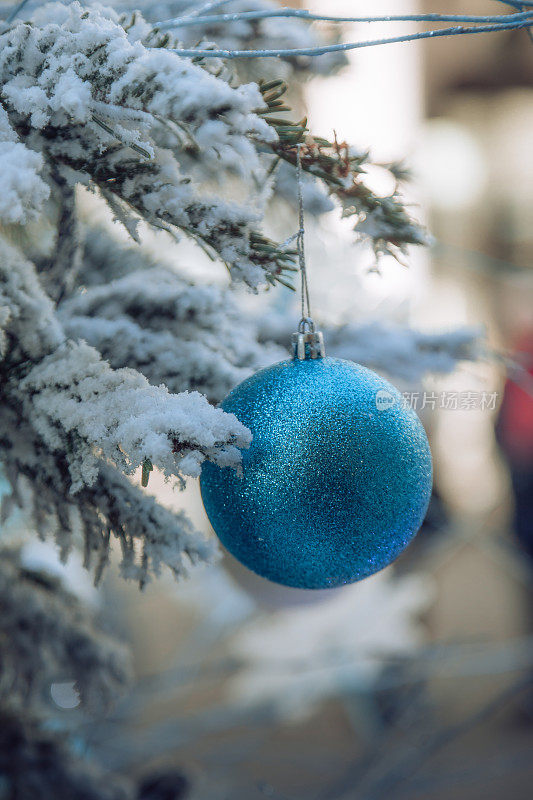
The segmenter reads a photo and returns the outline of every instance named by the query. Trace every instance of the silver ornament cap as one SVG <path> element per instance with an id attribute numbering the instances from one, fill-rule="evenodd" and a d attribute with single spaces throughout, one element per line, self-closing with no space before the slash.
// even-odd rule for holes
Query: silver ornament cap
<path id="1" fill-rule="evenodd" d="M 299 360 L 322 358 L 326 355 L 323 335 L 321 331 L 316 330 L 313 320 L 309 317 L 303 317 L 298 326 L 298 330 L 292 334 L 292 342 L 294 353 L 294 357 Z"/>

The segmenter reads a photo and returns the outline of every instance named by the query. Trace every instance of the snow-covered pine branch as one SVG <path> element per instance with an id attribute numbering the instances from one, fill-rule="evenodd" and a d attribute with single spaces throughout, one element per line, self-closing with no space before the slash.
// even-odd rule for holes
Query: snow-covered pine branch
<path id="1" fill-rule="evenodd" d="M 129 481 L 107 465 L 102 465 L 98 482 L 88 493 L 99 513 L 109 520 L 109 529 L 120 542 L 122 558 L 120 566 L 122 577 L 139 582 L 141 588 L 150 580 L 160 575 L 161 569 L 164 565 L 178 578 L 187 577 L 189 568 L 203 562 L 213 562 L 218 556 L 217 544 L 212 540 L 208 540 L 196 530 L 183 512 L 171 512 L 133 486 Z M 105 551 L 97 553 L 101 564 Z"/>
<path id="2" fill-rule="evenodd" d="M 94 348 L 83 342 L 68 342 L 28 371 L 19 384 L 21 409 L 50 449 L 69 452 L 69 467 L 73 493 L 84 485 L 92 485 L 97 475 L 99 458 L 109 459 L 127 473 L 134 472 L 147 458 L 168 477 L 181 473 L 198 477 L 202 461 L 207 458 L 223 466 L 238 466 L 241 457 L 238 448 L 247 447 L 251 438 L 245 427 L 235 418 L 211 406 L 203 396 L 196 392 L 171 395 L 165 386 L 151 386 L 143 376 L 132 370 L 113 370 Z"/>
<path id="3" fill-rule="evenodd" d="M 230 73 L 199 57 L 182 58 L 172 52 L 173 38 L 152 28 L 139 14 L 121 19 L 112 11 L 91 7 L 86 11 L 76 2 L 67 6 L 56 2 L 36 11 L 30 23 L 16 21 L 0 34 L 0 95 L 11 137 L 15 135 L 33 152 L 32 171 L 18 191 L 27 197 L 28 211 L 12 203 L 5 210 L 4 222 L 22 221 L 44 203 L 43 177 L 53 186 L 82 183 L 98 191 L 135 239 L 138 219 L 173 233 L 180 230 L 193 237 L 210 253 L 227 263 L 233 277 L 255 287 L 262 283 L 287 282 L 288 273 L 294 270 L 294 253 L 264 238 L 259 229 L 263 211 L 256 187 L 252 199 L 240 205 L 206 193 L 203 183 L 235 172 L 243 182 L 243 194 L 249 193 L 250 183 L 268 185 L 271 162 L 261 154 L 270 153 L 294 166 L 296 142 L 305 139 L 306 125 L 272 116 L 288 110 L 281 99 L 286 89 L 280 80 L 233 87 Z M 368 162 L 368 154 L 347 165 L 346 154 L 324 139 L 307 137 L 302 168 L 325 184 L 345 212 L 357 215 L 356 234 L 371 241 L 379 254 L 426 242 L 423 233 L 409 215 L 398 193 L 379 199 L 361 179 L 361 165 Z"/>
<path id="4" fill-rule="evenodd" d="M 72 4 L 52 3 L 36 11 L 30 23 L 16 21 L 0 33 L 0 97 L 10 128 L 6 133 L 15 135 L 34 152 L 32 177 L 18 193 L 31 199 L 32 213 L 40 209 L 45 199 L 39 165 L 46 162 L 58 166 L 70 184 L 83 183 L 96 189 L 119 206 L 124 216 L 141 217 L 156 228 L 181 229 L 218 255 L 238 278 L 254 286 L 265 280 L 265 274 L 280 275 L 293 259 L 265 239 L 256 228 L 261 216 L 253 208 L 198 194 L 187 173 L 182 172 L 177 157 L 182 148 L 180 134 L 175 135 L 174 148 L 158 146 L 158 136 L 163 128 L 168 146 L 168 125 L 175 125 L 177 133 L 184 125 L 192 138 L 197 155 L 208 168 L 239 170 L 246 176 L 262 170 L 255 144 L 275 142 L 276 132 L 256 111 L 263 106 L 261 94 L 254 84 L 234 87 L 190 59 L 183 59 L 153 41 L 153 31 L 140 17 L 125 31 L 114 12 Z M 28 212 L 22 205 L 17 215 L 10 206 L 1 221 L 24 222 Z"/>
<path id="5" fill-rule="evenodd" d="M 2 178 L 2 191 L 0 195 L 0 219 L 5 223 L 24 223 L 33 218 L 37 217 L 50 194 L 49 186 L 41 176 L 44 166 L 43 156 L 23 144 L 9 122 L 8 115 L 0 104 L 0 174 Z"/>
<path id="6" fill-rule="evenodd" d="M 68 680 L 73 681 L 84 705 L 91 709 L 105 708 L 114 702 L 126 688 L 130 679 L 129 653 L 113 638 L 106 636 L 96 628 L 90 612 L 82 606 L 79 600 L 65 589 L 57 578 L 28 569 L 20 559 L 20 551 L 2 548 L 0 562 L 0 659 L 2 666 L 0 681 L 0 703 L 7 703 L 10 707 L 25 706 L 38 710 L 47 696 L 52 682 Z"/>
<path id="7" fill-rule="evenodd" d="M 68 342 L 29 371 L 20 384 L 20 389 L 29 397 L 22 407 L 50 449 L 62 449 L 71 446 L 74 451 L 70 467 L 75 492 L 82 484 L 91 485 L 96 476 L 97 453 L 112 460 L 127 472 L 134 471 L 147 457 L 169 477 L 180 469 L 187 474 L 198 475 L 200 462 L 207 456 L 224 465 L 238 464 L 238 453 L 235 446 L 246 446 L 248 439 L 244 428 L 209 405 L 200 395 L 194 393 L 171 396 L 165 387 L 150 387 L 145 379 L 131 371 L 112 370 L 93 348 L 83 343 Z"/>
<path id="8" fill-rule="evenodd" d="M 196 285 L 183 279 L 175 270 L 158 265 L 141 251 L 122 245 L 102 228 L 88 231 L 82 275 L 96 281 L 100 267 L 113 271 L 113 265 L 118 265 L 119 273 L 126 271 L 125 276 L 88 288 L 62 303 L 59 312 L 64 328 L 73 339 L 81 338 L 93 345 L 114 368 L 133 367 L 144 375 L 155 386 L 164 383 L 170 392 L 199 391 L 214 403 L 220 402 L 231 389 L 254 370 L 283 357 L 283 349 L 258 345 L 254 325 L 243 317 L 231 293 L 216 286 Z"/>
<path id="9" fill-rule="evenodd" d="M 234 417 L 212 407 L 203 396 L 195 392 L 172 396 L 164 386 L 152 387 L 143 376 L 132 370 L 113 370 L 95 349 L 85 343 L 65 340 L 59 324 L 52 315 L 52 324 L 46 331 L 48 337 L 37 338 L 33 314 L 42 307 L 44 316 L 51 315 L 50 302 L 39 286 L 31 265 L 6 243 L 0 243 L 2 256 L 0 260 L 0 289 L 11 312 L 3 334 L 14 344 L 4 355 L 4 370 L 10 366 L 14 356 L 18 368 L 17 381 L 10 377 L 3 383 L 2 392 L 7 402 L 27 418 L 50 450 L 67 453 L 73 491 L 93 483 L 97 475 L 99 457 L 107 458 L 127 472 L 132 472 L 148 458 L 168 476 L 184 473 L 198 476 L 200 463 L 207 457 L 223 465 L 238 466 L 240 455 L 238 448 L 246 447 L 250 440 L 249 432 Z M 35 363 L 19 361 L 30 356 Z"/>
<path id="10" fill-rule="evenodd" d="M 106 561 L 111 532 L 122 541 L 124 572 L 131 577 L 135 571 L 134 539 L 140 539 L 143 549 L 136 577 L 145 581 L 148 570 L 158 571 L 160 563 L 167 563 L 176 574 L 184 572 L 183 553 L 193 562 L 211 557 L 212 551 L 184 518 L 157 511 L 152 500 L 141 495 L 125 480 L 114 479 L 112 489 L 104 481 L 106 460 L 128 473 L 148 461 L 168 475 L 197 474 L 205 457 L 227 466 L 239 467 L 241 449 L 249 444 L 250 432 L 233 416 L 213 407 L 198 392 L 171 394 L 165 386 L 151 386 L 145 377 L 131 369 L 113 370 L 94 347 L 67 339 L 49 298 L 40 287 L 35 269 L 10 245 L 0 240 L 0 306 L 3 328 L 0 441 L 1 460 L 15 491 L 15 500 L 29 509 L 32 522 L 43 535 L 53 529 L 65 555 L 76 532 L 84 533 L 88 557 L 94 549 Z M 111 508 L 108 494 L 116 494 Z"/>
<path id="11" fill-rule="evenodd" d="M 328 343 L 332 352 L 336 357 L 349 359 L 385 373 L 393 378 L 415 383 L 421 380 L 427 375 L 450 374 L 455 370 L 460 362 L 479 360 L 483 352 L 484 331 L 477 327 L 465 327 L 442 332 L 427 332 L 374 322 L 364 325 L 347 325 L 328 331 Z"/>
<path id="12" fill-rule="evenodd" d="M 29 423 L 18 418 L 15 411 L 1 409 L 6 426 L 2 437 L 6 448 L 2 453 L 3 470 L 12 486 L 12 494 L 3 497 L 1 519 L 7 518 L 15 505 L 23 510 L 26 525 L 34 527 L 42 539 L 53 535 L 63 561 L 67 558 L 75 543 L 82 540 L 84 565 L 94 573 L 95 585 L 99 583 L 109 560 L 113 540 L 118 541 L 120 556 L 120 572 L 124 578 L 138 582 L 141 588 L 159 574 L 162 566 L 167 566 L 177 579 L 186 576 L 190 567 L 203 562 L 212 562 L 217 556 L 216 544 L 193 527 L 183 512 L 170 512 L 134 485 L 114 467 L 100 460 L 97 477 L 92 486 L 82 488 L 74 495 L 68 491 L 68 463 L 64 454 L 52 452 L 46 448 Z"/>
<path id="13" fill-rule="evenodd" d="M 201 391 L 212 402 L 219 402 L 229 391 L 249 374 L 250 370 L 236 366 L 227 355 L 232 356 L 226 343 L 218 339 L 215 332 L 209 332 L 195 340 L 179 339 L 169 331 L 155 331 L 149 328 L 144 328 L 125 316 L 109 319 L 102 316 L 73 316 L 65 320 L 65 326 L 72 338 L 81 338 L 93 345 L 116 369 L 127 363 L 140 372 L 154 385 L 165 384 L 170 391 Z M 161 273 L 135 276 L 149 280 L 156 279 Z"/>

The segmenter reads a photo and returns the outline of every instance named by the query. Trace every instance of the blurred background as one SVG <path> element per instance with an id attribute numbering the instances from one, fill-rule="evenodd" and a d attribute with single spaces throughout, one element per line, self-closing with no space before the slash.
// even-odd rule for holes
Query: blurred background
<path id="1" fill-rule="evenodd" d="M 112 769 L 131 775 L 154 774 L 161 800 L 186 796 L 203 800 L 321 800 L 401 798 L 432 800 L 529 800 L 533 778 L 533 605 L 533 394 L 527 374 L 533 368 L 533 152 L 533 45 L 525 30 L 363 49 L 348 54 L 347 63 L 332 77 L 313 76 L 291 100 L 308 117 L 311 131 L 349 141 L 384 162 L 403 158 L 414 173 L 409 196 L 434 237 L 432 248 L 409 256 L 408 268 L 385 259 L 376 275 L 371 252 L 354 244 L 351 229 L 333 212 L 308 221 L 308 265 L 317 318 L 328 324 L 387 321 L 427 331 L 483 326 L 488 350 L 480 361 L 464 363 L 452 375 L 399 386 L 412 397 L 430 436 L 435 464 L 435 492 L 425 526 L 398 564 L 359 584 L 328 592 L 307 592 L 279 587 L 251 574 L 227 556 L 212 569 L 194 572 L 188 582 L 178 585 L 165 575 L 141 594 L 108 572 L 103 597 L 107 615 L 134 651 L 136 682 L 132 692 L 105 722 L 85 721 L 79 745 Z M 328 14 L 415 13 L 496 13 L 494 0 L 460 2 L 315 0 L 301 7 Z M 154 474 L 149 488 L 171 508 L 186 508 L 197 525 L 209 530 L 195 483 L 175 492 Z M 60 726 L 76 728 L 77 700 L 69 682 L 52 687 Z M 283 286 L 263 297 L 242 297 L 245 306 L 268 311 L 296 309 L 295 298 Z M 343 26 L 344 41 L 410 32 L 412 25 Z M 283 240 L 296 228 L 290 204 L 282 200 L 270 218 L 271 233 Z M 180 244 L 183 263 L 215 280 L 225 280 L 219 268 L 201 260 L 193 246 Z M 91 598 L 89 578 L 71 561 L 72 581 Z M 49 558 L 46 545 L 32 545 L 26 557 L 40 562 Z M 384 179 L 376 170 L 375 187 Z"/>

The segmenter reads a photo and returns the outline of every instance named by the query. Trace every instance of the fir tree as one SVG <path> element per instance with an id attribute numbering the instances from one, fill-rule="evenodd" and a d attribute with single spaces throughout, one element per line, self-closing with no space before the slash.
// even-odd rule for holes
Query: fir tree
<path id="1" fill-rule="evenodd" d="M 11 490 L 3 500 L 3 520 L 20 507 L 28 534 L 55 538 L 63 560 L 81 541 L 85 564 L 98 583 L 108 562 L 113 539 L 119 542 L 121 575 L 144 585 L 166 567 L 179 578 L 193 565 L 216 557 L 216 547 L 198 532 L 184 514 L 170 513 L 145 493 L 133 473 L 140 468 L 144 485 L 155 468 L 175 482 L 198 476 L 204 459 L 237 469 L 251 434 L 235 417 L 215 407 L 229 389 L 255 369 L 282 356 L 292 324 L 286 319 L 253 320 L 241 310 L 231 287 L 241 282 L 257 292 L 276 284 L 291 285 L 297 267 L 293 244 L 273 242 L 261 230 L 271 197 L 294 193 L 297 145 L 301 146 L 305 201 L 310 214 L 332 209 L 353 220 L 354 238 L 369 240 L 376 254 L 402 256 L 410 245 L 423 245 L 428 239 L 401 199 L 402 166 L 388 165 L 396 189 L 387 197 L 376 196 L 364 180 L 371 157 L 344 142 L 310 133 L 306 120 L 295 120 L 285 101 L 287 82 L 297 82 L 299 70 L 331 70 L 343 62 L 333 43 L 322 43 L 301 19 L 283 20 L 282 50 L 329 46 L 334 54 L 319 63 L 302 54 L 275 62 L 231 62 L 208 54 L 213 50 L 265 48 L 280 26 L 274 20 L 203 20 L 200 7 L 178 1 L 144 5 L 142 13 L 72 2 L 17 9 L 0 25 L 0 462 Z M 82 702 L 103 707 L 128 683 L 128 656 L 94 626 L 90 613 L 57 582 L 25 566 L 19 549 L 5 545 L 0 553 L 0 728 L 6 754 L 0 769 L 14 784 L 25 773 L 24 797 L 123 797 L 131 791 L 82 769 L 57 741 L 44 740 L 42 695 L 59 674 L 74 675 Z M 432 336 L 397 330 L 380 350 L 375 328 L 350 327 L 330 332 L 332 349 L 397 375 L 451 370 L 459 359 L 476 357 L 476 331 Z M 173 240 L 188 236 L 230 272 L 232 284 L 226 289 L 184 279 L 178 267 L 158 263 L 142 244 L 148 227 Z M 132 240 L 126 243 L 111 225 L 97 226 L 84 219 L 79 204 L 90 192 Z M 233 4 L 236 11 L 273 12 L 275 5 L 265 1 Z M 237 187 L 241 202 L 227 201 L 228 186 Z M 155 24 L 161 19 L 181 16 L 170 25 Z"/>

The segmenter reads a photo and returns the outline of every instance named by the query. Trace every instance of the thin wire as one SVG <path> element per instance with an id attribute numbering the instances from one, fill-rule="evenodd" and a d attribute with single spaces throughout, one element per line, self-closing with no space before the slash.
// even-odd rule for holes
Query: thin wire
<path id="1" fill-rule="evenodd" d="M 305 255 L 304 242 L 305 233 L 304 222 L 303 191 L 301 155 L 301 142 L 296 145 L 297 151 L 296 161 L 297 173 L 298 199 L 299 221 L 299 228 L 297 236 L 297 248 L 301 280 L 301 312 L 302 320 L 307 318 L 311 319 L 312 316 L 311 311 Z"/>

